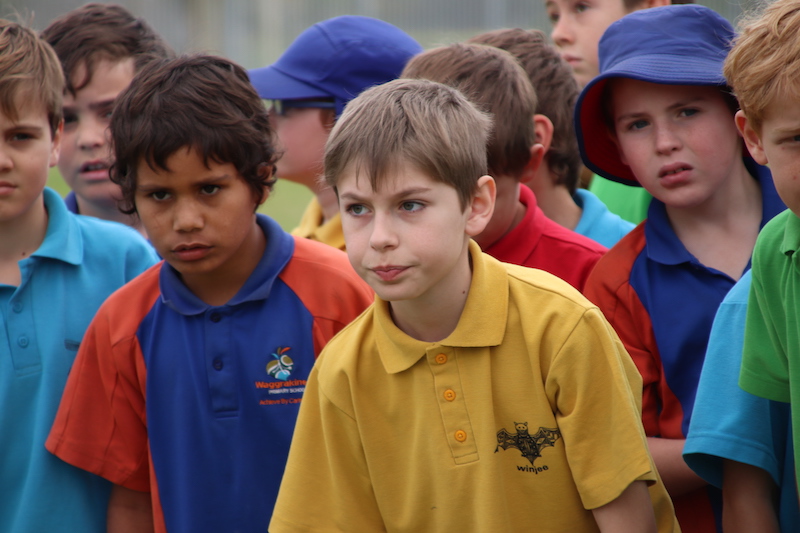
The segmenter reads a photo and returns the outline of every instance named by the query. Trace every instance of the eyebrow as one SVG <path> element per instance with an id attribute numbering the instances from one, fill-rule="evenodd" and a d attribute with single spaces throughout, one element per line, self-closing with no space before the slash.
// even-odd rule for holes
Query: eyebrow
<path id="1" fill-rule="evenodd" d="M 210 176 L 204 179 L 199 180 L 195 185 L 203 186 L 205 185 L 221 183 L 233 179 L 232 175 L 226 173 L 221 175 L 214 176 Z M 169 185 L 157 184 L 142 184 L 140 179 L 137 179 L 136 190 L 141 191 L 150 191 L 168 189 Z"/>
<path id="2" fill-rule="evenodd" d="M 697 96 L 682 100 L 668 106 L 666 110 L 673 110 L 708 100 L 705 96 Z M 634 112 L 621 115 L 616 119 L 615 123 L 626 120 L 648 115 L 648 113 L 636 111 Z"/>
<path id="3" fill-rule="evenodd" d="M 396 200 L 407 197 L 425 193 L 431 190 L 429 187 L 414 187 L 402 190 L 392 195 L 392 199 Z M 347 199 L 351 200 L 362 201 L 363 197 L 355 193 L 349 192 L 340 193 L 340 199 Z"/>

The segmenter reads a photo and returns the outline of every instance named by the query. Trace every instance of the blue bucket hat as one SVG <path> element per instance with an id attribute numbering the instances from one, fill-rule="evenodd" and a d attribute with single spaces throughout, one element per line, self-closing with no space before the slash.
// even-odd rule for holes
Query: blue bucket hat
<path id="1" fill-rule="evenodd" d="M 340 16 L 317 23 L 303 31 L 285 51 L 276 62 L 271 65 L 249 71 L 250 81 L 262 99 L 289 100 L 324 98 L 333 98 L 336 105 L 336 115 L 340 115 L 346 104 L 368 87 L 381 84 L 398 77 L 411 57 L 422 52 L 422 48 L 412 37 L 393 25 L 377 19 L 360 16 Z"/>
<path id="2" fill-rule="evenodd" d="M 723 64 L 736 33 L 728 21 L 711 9 L 700 5 L 686 4 L 665 6 L 636 11 L 611 24 L 603 35 L 599 43 L 600 74 L 587 84 L 577 99 L 574 119 L 580 152 L 586 166 L 595 173 L 608 179 L 629 185 L 639 185 L 630 168 L 621 161 L 618 150 L 609 133 L 603 110 L 603 94 L 605 85 L 610 78 L 628 78 L 653 83 L 673 85 L 727 86 L 723 71 Z"/>

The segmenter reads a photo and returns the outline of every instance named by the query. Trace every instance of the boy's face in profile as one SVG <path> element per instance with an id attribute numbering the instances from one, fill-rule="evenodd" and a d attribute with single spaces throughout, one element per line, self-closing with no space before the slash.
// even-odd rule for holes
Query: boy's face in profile
<path id="1" fill-rule="evenodd" d="M 736 123 L 744 138 L 751 155 L 760 164 L 769 166 L 776 188 L 782 200 L 795 215 L 800 216 L 800 184 L 797 179 L 800 174 L 800 100 L 793 96 L 774 97 L 765 109 L 759 132 L 741 111 L 736 113 Z"/>
<path id="2" fill-rule="evenodd" d="M 159 254 L 180 273 L 185 284 L 197 294 L 210 286 L 248 277 L 251 271 L 245 265 L 254 266 L 253 259 L 262 255 L 258 245 L 264 234 L 255 220 L 255 207 L 264 200 L 256 199 L 251 189 L 232 163 L 218 163 L 209 158 L 207 168 L 201 155 L 194 149 L 185 148 L 171 155 L 166 162 L 169 170 L 153 169 L 143 160 L 138 166 L 135 199 L 136 209 L 149 238 Z M 242 269 L 247 270 L 242 277 Z"/>
<path id="3" fill-rule="evenodd" d="M 551 37 L 564 59 L 572 68 L 578 85 L 582 87 L 599 74 L 598 57 L 598 44 L 601 37 L 610 24 L 627 14 L 623 0 L 546 0 L 545 5 L 550 20 L 553 26 Z"/>
<path id="4" fill-rule="evenodd" d="M 317 189 L 317 178 L 323 173 L 323 160 L 325 144 L 331 131 L 327 123 L 333 123 L 332 113 L 325 109 L 309 107 L 287 107 L 278 113 L 274 110 L 270 112 L 270 118 L 280 142 L 282 154 L 277 164 L 277 176 L 281 179 L 285 179 L 305 186 L 313 190 Z M 286 101 L 290 105 L 292 101 Z"/>
<path id="5" fill-rule="evenodd" d="M 26 215 L 31 213 L 37 202 L 42 202 L 41 196 L 47 180 L 49 168 L 57 164 L 61 140 L 61 129 L 57 130 L 54 138 L 51 134 L 50 123 L 44 105 L 18 96 L 16 108 L 18 115 L 15 121 L 0 110 L 0 195 L 0 226 L 12 221 L 25 220 Z"/>
<path id="6" fill-rule="evenodd" d="M 671 207 L 691 207 L 703 205 L 732 174 L 735 166 L 741 164 L 741 141 L 729 108 L 719 89 L 715 87 L 668 85 L 657 84 L 624 78 L 614 78 L 611 82 L 611 103 L 614 131 L 622 162 L 628 165 L 640 184 L 655 197 Z"/>
<path id="7" fill-rule="evenodd" d="M 113 208 L 121 195 L 118 186 L 110 181 L 108 172 L 113 159 L 107 131 L 115 99 L 131 82 L 135 73 L 133 57 L 119 61 L 102 60 L 97 62 L 90 82 L 74 94 L 67 92 L 64 99 L 64 110 L 65 124 L 62 154 L 59 169 L 64 179 L 79 199 L 79 205 L 84 202 Z M 85 65 L 80 65 L 72 75 L 73 82 L 83 81 L 85 74 Z"/>
<path id="8" fill-rule="evenodd" d="M 379 190 L 372 190 L 369 178 L 363 171 L 356 180 L 354 165 L 350 165 L 337 182 L 343 228 L 349 259 L 355 270 L 384 301 L 436 301 L 438 306 L 457 297 L 453 292 L 462 280 L 457 276 L 465 266 L 468 276 L 468 237 L 480 233 L 485 223 L 477 223 L 471 215 L 471 207 L 462 210 L 457 191 L 451 186 L 434 180 L 413 166 L 404 165 L 387 175 Z"/>

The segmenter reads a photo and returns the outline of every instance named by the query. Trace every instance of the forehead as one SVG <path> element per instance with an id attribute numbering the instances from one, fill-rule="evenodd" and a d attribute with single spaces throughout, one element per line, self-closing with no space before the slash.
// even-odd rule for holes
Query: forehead
<path id="1" fill-rule="evenodd" d="M 74 95 L 67 91 L 66 98 L 79 97 L 85 93 L 98 93 L 115 96 L 129 86 L 135 75 L 135 62 L 133 57 L 127 57 L 119 59 L 112 59 L 101 57 L 94 62 L 90 78 L 86 61 L 80 62 L 70 75 L 70 86 L 78 88 Z"/>
<path id="2" fill-rule="evenodd" d="M 372 170 L 363 164 L 355 163 L 348 164 L 340 175 L 336 186 L 340 196 L 350 194 L 375 197 L 380 196 L 393 196 L 406 190 L 423 188 L 432 189 L 442 186 L 452 188 L 434 179 L 411 163 L 405 162 L 398 162 L 390 165 L 373 179 Z"/>
<path id="3" fill-rule="evenodd" d="M 164 163 L 165 169 L 157 165 L 152 165 L 144 158 L 140 159 L 137 166 L 137 186 L 146 186 L 171 183 L 202 181 L 209 179 L 224 177 L 240 177 L 234 165 L 230 163 L 219 163 L 210 158 L 206 161 L 202 155 L 194 148 L 184 147 L 169 156 Z"/>
<path id="4" fill-rule="evenodd" d="M 654 107 L 698 100 L 720 103 L 726 105 L 724 98 L 718 87 L 713 86 L 679 85 L 660 84 L 627 78 L 614 78 L 609 81 L 615 112 L 619 113 L 621 109 L 642 106 Z"/>
<path id="5" fill-rule="evenodd" d="M 16 94 L 7 100 L 4 99 L 4 105 L 0 106 L 0 122 L 2 122 L 3 128 L 13 127 L 18 125 L 41 126 L 45 126 L 49 128 L 49 116 L 47 108 L 41 98 L 31 97 L 32 87 L 28 87 L 21 85 L 16 89 Z M 9 102 L 12 106 L 7 110 L 5 102 Z"/>

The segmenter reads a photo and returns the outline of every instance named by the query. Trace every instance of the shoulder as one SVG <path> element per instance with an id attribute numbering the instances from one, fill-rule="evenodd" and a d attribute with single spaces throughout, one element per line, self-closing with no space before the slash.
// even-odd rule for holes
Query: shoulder
<path id="1" fill-rule="evenodd" d="M 598 258 L 604 255 L 607 251 L 606 247 L 591 239 L 585 236 L 563 227 L 549 219 L 545 219 L 542 229 L 542 239 L 549 243 L 549 246 L 556 248 L 572 250 L 585 256 Z"/>
<path id="2" fill-rule="evenodd" d="M 349 375 L 367 352 L 377 351 L 375 328 L 377 327 L 375 313 L 375 304 L 373 303 L 362 313 L 342 328 L 325 346 L 316 364 L 319 369 L 321 383 L 329 383 L 336 380 L 335 376 Z M 378 356 L 367 358 L 373 362 L 378 362 Z"/>
<path id="3" fill-rule="evenodd" d="M 359 312 L 373 301 L 373 291 L 354 271 L 345 253 L 328 245 L 294 236 L 295 248 L 293 255 L 280 275 L 281 279 L 297 293 L 303 301 L 324 314 L 332 314 L 336 309 L 349 302 L 357 307 Z"/>
<path id="4" fill-rule="evenodd" d="M 633 264 L 646 247 L 645 226 L 648 222 L 644 221 L 637 226 L 626 235 L 600 259 L 588 279 L 587 286 L 600 282 L 610 285 L 618 286 L 628 281 Z"/>
<path id="5" fill-rule="evenodd" d="M 125 284 L 110 295 L 100 307 L 93 322 L 99 322 L 112 329 L 121 336 L 134 335 L 141 321 L 149 312 L 161 294 L 159 280 L 161 269 L 164 263 L 162 261 L 145 270 L 142 274 Z"/>
<path id="6" fill-rule="evenodd" d="M 561 314 L 572 313 L 578 316 L 583 315 L 588 309 L 597 308 L 573 286 L 560 278 L 542 270 L 503 263 L 508 276 L 510 297 L 509 304 L 518 307 L 523 315 L 541 317 L 550 313 Z"/>
<path id="7" fill-rule="evenodd" d="M 139 248 L 143 247 L 152 248 L 146 240 L 134 229 L 121 223 L 103 220 L 93 217 L 70 213 L 69 215 L 76 224 L 84 238 L 91 243 L 99 242 L 108 248 L 117 249 Z"/>

